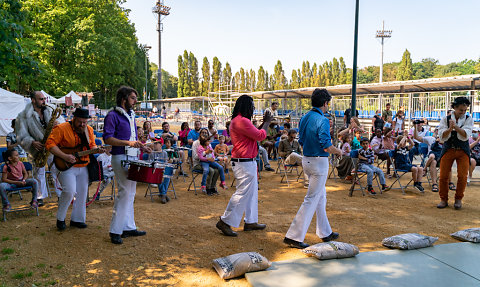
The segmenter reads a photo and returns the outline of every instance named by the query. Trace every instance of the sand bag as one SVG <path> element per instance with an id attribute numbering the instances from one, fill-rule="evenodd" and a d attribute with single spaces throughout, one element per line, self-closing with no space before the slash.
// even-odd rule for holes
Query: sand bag
<path id="1" fill-rule="evenodd" d="M 459 231 L 458 231 L 454 233 L 450 234 L 453 238 L 463 241 L 473 242 L 476 243 L 480 243 L 480 228 L 471 228 Z"/>
<path id="2" fill-rule="evenodd" d="M 239 253 L 220 258 L 214 259 L 213 262 L 213 266 L 219 275 L 223 279 L 230 279 L 236 277 L 241 276 L 248 272 L 264 270 L 271 266 L 271 263 L 268 259 L 256 252 L 245 252 L 243 253 Z"/>
<path id="3" fill-rule="evenodd" d="M 310 246 L 302 250 L 302 252 L 309 256 L 314 256 L 320 260 L 333 259 L 353 257 L 359 253 L 359 249 L 357 246 L 347 243 L 342 242 L 330 241 L 331 242 L 320 243 Z"/>
<path id="4" fill-rule="evenodd" d="M 429 247 L 433 245 L 438 239 L 438 237 L 433 237 L 419 234 L 415 233 L 409 233 L 397 235 L 383 239 L 382 244 L 387 247 L 392 248 L 406 250 L 416 249 L 420 248 Z"/>

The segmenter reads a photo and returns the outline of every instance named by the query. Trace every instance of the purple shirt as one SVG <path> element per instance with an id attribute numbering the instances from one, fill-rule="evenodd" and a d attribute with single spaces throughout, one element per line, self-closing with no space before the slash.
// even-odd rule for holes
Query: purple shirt
<path id="1" fill-rule="evenodd" d="M 226 137 L 224 138 L 230 137 L 230 135 L 229 135 L 227 130 L 225 130 L 227 129 L 223 130 L 222 135 Z M 227 142 L 226 140 L 225 143 L 227 146 L 232 145 L 231 140 L 229 141 Z"/>
<path id="2" fill-rule="evenodd" d="M 130 128 L 130 123 L 128 119 L 123 115 L 115 111 L 111 111 L 106 115 L 104 122 L 104 127 L 103 138 L 104 142 L 107 138 L 113 137 L 120 140 L 129 140 L 131 135 Z M 113 146 L 111 153 L 113 155 L 125 154 L 125 146 Z M 127 113 L 131 114 L 131 110 Z M 136 123 L 134 123 L 135 127 L 136 130 Z"/>

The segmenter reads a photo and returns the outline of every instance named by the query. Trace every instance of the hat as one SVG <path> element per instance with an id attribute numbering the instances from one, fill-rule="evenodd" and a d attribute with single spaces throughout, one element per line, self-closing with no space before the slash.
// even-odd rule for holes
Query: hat
<path id="1" fill-rule="evenodd" d="M 73 114 L 74 117 L 81 118 L 86 118 L 86 119 L 90 118 L 89 111 L 85 109 L 81 108 L 76 108 Z"/>

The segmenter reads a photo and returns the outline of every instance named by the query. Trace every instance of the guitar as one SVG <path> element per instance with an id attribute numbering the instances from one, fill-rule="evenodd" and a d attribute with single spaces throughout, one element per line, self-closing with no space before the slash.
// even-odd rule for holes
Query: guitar
<path id="1" fill-rule="evenodd" d="M 59 157 L 55 156 L 54 157 L 53 161 L 56 167 L 59 171 L 65 171 L 77 164 L 82 164 L 88 162 L 80 160 L 81 157 L 92 154 L 100 153 L 100 149 L 104 147 L 101 147 L 97 148 L 83 151 L 83 146 L 72 147 L 59 147 L 61 151 L 67 154 L 72 154 L 78 160 L 74 163 L 66 162 L 65 160 Z"/>

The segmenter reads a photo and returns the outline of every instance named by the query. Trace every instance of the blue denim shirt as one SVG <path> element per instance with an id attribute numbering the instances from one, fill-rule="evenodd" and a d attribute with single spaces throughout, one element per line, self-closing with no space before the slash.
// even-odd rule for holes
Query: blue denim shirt
<path id="1" fill-rule="evenodd" d="M 329 120 L 326 118 L 321 110 L 317 108 L 313 108 L 320 112 L 312 111 L 308 112 L 300 121 L 299 128 L 299 143 L 303 145 L 303 152 L 304 156 L 311 157 L 328 157 L 329 153 L 323 150 L 332 145 L 330 133 L 330 127 Z"/>

